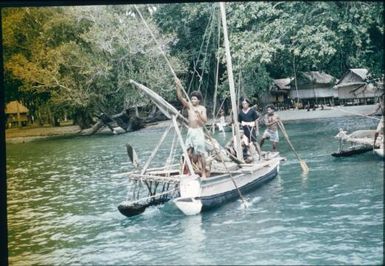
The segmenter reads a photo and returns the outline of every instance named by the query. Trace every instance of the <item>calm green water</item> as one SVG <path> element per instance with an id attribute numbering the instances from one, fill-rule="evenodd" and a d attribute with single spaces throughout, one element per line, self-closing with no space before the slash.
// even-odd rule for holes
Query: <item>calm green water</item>
<path id="1" fill-rule="evenodd" d="M 131 170 L 132 165 L 128 162 L 124 144 L 131 143 L 137 150 L 142 162 L 148 157 L 163 131 L 162 129 L 149 129 L 117 136 L 100 136 L 50 139 L 21 144 L 7 144 L 8 240 L 10 265 L 51 264 L 133 265 L 142 264 L 237 264 L 301 265 L 316 264 L 383 264 L 383 161 L 370 152 L 350 158 L 336 159 L 329 155 L 338 148 L 334 137 L 340 127 L 350 130 L 375 128 L 376 121 L 357 117 L 300 122 L 286 123 L 286 128 L 293 144 L 302 158 L 306 160 L 311 170 L 309 176 L 303 176 L 299 165 L 281 135 L 280 152 L 289 159 L 282 166 L 277 178 L 252 193 L 245 195 L 251 207 L 244 209 L 239 200 L 207 213 L 190 217 L 185 216 L 170 204 L 160 207 L 152 207 L 139 217 L 127 218 L 121 215 L 116 207 L 126 196 L 127 179 L 120 177 L 112 177 L 112 174 Z M 172 134 L 153 165 L 160 165 L 164 162 L 172 139 Z M 270 143 L 266 142 L 264 149 L 270 149 Z M 216 137 L 223 142 L 222 136 Z"/>

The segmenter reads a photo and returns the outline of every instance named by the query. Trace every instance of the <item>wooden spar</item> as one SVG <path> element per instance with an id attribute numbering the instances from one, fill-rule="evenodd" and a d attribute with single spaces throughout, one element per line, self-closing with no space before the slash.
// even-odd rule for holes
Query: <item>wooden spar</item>
<path id="1" fill-rule="evenodd" d="M 224 36 L 224 42 L 226 53 L 227 68 L 229 83 L 232 108 L 235 135 L 236 139 L 236 148 L 237 158 L 242 161 L 243 161 L 243 156 L 241 146 L 239 126 L 238 119 L 238 111 L 237 109 L 235 89 L 233 76 L 232 65 L 230 50 L 227 30 L 227 26 L 225 10 L 225 6 L 224 2 L 219 2 L 220 6 L 222 21 Z"/>
<path id="2" fill-rule="evenodd" d="M 154 175 L 144 174 L 146 175 L 136 174 L 131 174 L 130 177 L 131 179 L 136 180 L 156 181 L 160 182 L 179 183 L 180 181 L 179 176 L 175 177 L 169 177 L 157 175 L 153 174 Z"/>
<path id="3" fill-rule="evenodd" d="M 189 169 L 190 174 L 194 174 L 194 170 L 193 169 L 192 164 L 189 157 L 187 153 L 187 149 L 186 148 L 177 123 L 176 118 L 173 114 L 172 119 L 174 125 L 175 131 L 177 135 L 181 146 L 183 151 L 184 157 L 185 157 L 184 160 L 186 162 Z"/>
<path id="4" fill-rule="evenodd" d="M 142 169 L 140 174 L 143 175 L 146 171 L 150 164 L 150 163 L 154 157 L 161 145 L 165 139 L 170 130 L 172 126 L 172 124 L 170 124 L 165 131 L 161 137 L 161 138 L 154 150 L 153 149 L 152 153 L 149 158 L 146 162 Z"/>
<path id="5" fill-rule="evenodd" d="M 175 147 L 176 140 L 177 136 L 175 132 L 174 133 L 172 144 L 170 149 L 170 153 L 168 159 L 167 157 L 165 169 L 171 169 L 171 164 L 173 160 Z"/>
<path id="6" fill-rule="evenodd" d="M 216 67 L 215 84 L 213 100 L 213 120 L 212 131 L 214 134 L 215 130 L 216 112 L 217 91 L 218 85 L 219 66 L 219 53 L 217 53 L 217 63 Z M 220 15 L 219 13 L 218 20 L 218 48 L 219 50 L 220 42 Z"/>
<path id="7" fill-rule="evenodd" d="M 130 79 L 130 83 L 135 85 L 138 88 L 143 91 L 146 95 L 150 97 L 154 104 L 156 104 L 161 112 L 165 115 L 170 118 L 173 116 L 177 117 L 180 121 L 185 127 L 188 127 L 188 123 L 187 119 L 180 114 L 176 109 L 155 92 L 143 85 L 136 82 Z M 203 127 L 204 132 L 206 137 L 211 140 L 210 132 L 205 128 L 207 127 Z M 239 160 L 236 156 L 235 158 L 237 162 L 238 163 L 242 163 L 245 161 L 241 160 Z M 234 158 L 231 154 L 227 154 L 231 157 Z M 214 147 L 216 150 L 215 146 Z"/>
<path id="8" fill-rule="evenodd" d="M 158 193 L 157 193 L 153 195 L 143 198 L 133 201 L 130 201 L 129 204 L 132 204 L 130 205 L 137 203 L 139 203 L 143 201 L 149 200 L 154 198 L 159 197 L 163 195 L 170 194 L 174 192 L 178 191 L 178 189 L 172 189 L 164 192 Z"/>
<path id="9" fill-rule="evenodd" d="M 177 116 L 177 118 L 182 120 L 183 122 L 187 124 L 188 122 L 186 118 L 181 115 L 177 109 L 173 106 L 169 104 L 169 103 L 156 93 L 147 87 L 133 80 L 130 80 L 130 84 L 132 84 L 149 96 L 153 102 L 165 116 L 171 119 L 172 116 Z"/>

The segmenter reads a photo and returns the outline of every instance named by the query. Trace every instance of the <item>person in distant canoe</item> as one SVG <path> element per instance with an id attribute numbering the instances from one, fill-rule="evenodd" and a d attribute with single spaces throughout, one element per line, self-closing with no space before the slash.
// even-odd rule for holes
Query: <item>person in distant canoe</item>
<path id="1" fill-rule="evenodd" d="M 273 107 L 269 106 L 267 109 L 267 113 L 265 116 L 264 120 L 265 124 L 267 127 L 263 134 L 259 144 L 261 148 L 264 143 L 265 139 L 269 139 L 272 143 L 272 150 L 274 153 L 277 149 L 277 146 L 279 141 L 278 128 L 278 123 L 280 119 L 275 113 Z"/>
<path id="2" fill-rule="evenodd" d="M 378 123 L 374 137 L 373 148 L 377 147 L 376 146 L 376 141 L 379 135 L 382 134 L 383 137 L 384 133 L 384 120 L 385 110 L 384 103 L 385 93 L 383 93 L 379 98 L 379 102 L 375 110 L 367 115 L 373 115 L 380 111 L 382 116 L 381 117 L 380 122 Z"/>
<path id="3" fill-rule="evenodd" d="M 245 97 L 242 101 L 242 108 L 239 113 L 238 116 L 238 120 L 241 125 L 242 125 L 243 131 L 249 142 L 254 144 L 255 147 L 258 153 L 261 154 L 260 149 L 260 148 L 257 141 L 257 137 L 259 134 L 259 126 L 258 124 L 259 120 L 259 116 L 256 111 L 252 108 L 250 108 L 250 101 L 246 98 Z"/>
<path id="4" fill-rule="evenodd" d="M 202 177 L 207 177 L 206 173 L 206 162 L 205 158 L 206 154 L 205 145 L 205 140 L 204 136 L 203 127 L 207 120 L 206 108 L 200 104 L 202 98 L 202 94 L 198 91 L 193 91 L 190 96 L 191 102 L 190 102 L 182 96 L 182 86 L 179 79 L 176 79 L 176 90 L 177 98 L 188 111 L 188 124 L 189 126 L 186 139 L 187 152 L 190 158 L 196 157 L 197 161 L 201 168 L 201 173 Z"/>

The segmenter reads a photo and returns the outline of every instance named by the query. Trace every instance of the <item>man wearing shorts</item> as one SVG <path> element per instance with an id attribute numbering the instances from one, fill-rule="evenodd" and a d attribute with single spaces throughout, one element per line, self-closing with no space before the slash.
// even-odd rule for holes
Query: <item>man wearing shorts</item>
<path id="1" fill-rule="evenodd" d="M 198 91 L 193 91 L 190 96 L 191 102 L 186 100 L 182 95 L 182 86 L 180 80 L 176 78 L 176 89 L 177 97 L 188 112 L 188 130 L 187 134 L 186 141 L 187 152 L 193 164 L 195 160 L 192 160 L 195 158 L 200 167 L 201 175 L 203 178 L 207 177 L 205 156 L 206 156 L 204 132 L 203 127 L 207 120 L 206 108 L 200 104 L 202 98 L 202 94 Z"/>
<path id="2" fill-rule="evenodd" d="M 265 116 L 264 120 L 265 124 L 267 127 L 263 134 L 261 139 L 260 142 L 260 146 L 261 148 L 264 143 L 265 139 L 269 139 L 272 143 L 272 150 L 274 153 L 277 149 L 277 146 L 279 141 L 278 128 L 278 123 L 281 119 L 274 113 L 274 109 L 272 107 L 268 107 L 267 109 L 267 113 Z"/>

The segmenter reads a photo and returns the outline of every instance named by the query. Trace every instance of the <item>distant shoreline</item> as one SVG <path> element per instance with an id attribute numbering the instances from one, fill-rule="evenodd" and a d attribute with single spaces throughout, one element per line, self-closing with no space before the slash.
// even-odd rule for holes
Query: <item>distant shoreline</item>
<path id="1" fill-rule="evenodd" d="M 365 115 L 374 111 L 377 105 L 360 105 L 358 106 L 338 106 L 330 107 L 326 105 L 324 111 L 319 108 L 313 111 L 311 108 L 308 112 L 306 109 L 294 110 L 277 111 L 277 113 L 283 121 L 296 120 L 316 119 L 321 118 L 332 118 L 348 116 L 367 116 Z M 369 116 L 368 119 L 372 119 Z"/>
<path id="2" fill-rule="evenodd" d="M 295 109 L 279 111 L 276 112 L 282 121 L 309 120 L 315 119 L 330 118 L 349 116 L 363 116 L 374 111 L 377 105 L 360 105 L 358 106 L 339 106 L 331 107 L 325 106 L 324 111 L 319 108 L 313 111 L 312 109 L 308 111 L 306 109 L 294 110 Z M 28 128 L 22 128 L 6 129 L 6 143 L 22 143 L 45 138 L 61 136 L 77 136 L 80 131 L 79 126 L 72 126 L 54 127 Z M 165 121 L 161 121 L 155 124 L 149 125 L 143 129 L 160 128 L 167 127 L 171 121 L 167 120 Z M 210 119 L 208 124 L 212 124 L 212 119 Z M 367 119 L 379 119 L 374 117 Z"/>

